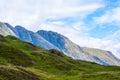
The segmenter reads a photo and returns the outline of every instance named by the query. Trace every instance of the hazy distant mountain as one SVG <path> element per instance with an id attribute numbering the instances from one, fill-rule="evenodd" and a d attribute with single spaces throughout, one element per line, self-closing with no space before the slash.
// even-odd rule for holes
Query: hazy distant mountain
<path id="1" fill-rule="evenodd" d="M 3 36 L 9 35 L 16 36 L 20 39 L 24 41 L 29 42 L 37 46 L 39 46 L 46 49 L 57 49 L 63 52 L 67 55 L 75 59 L 78 59 L 88 61 L 94 62 L 104 65 L 120 65 L 120 60 L 115 57 L 111 52 L 103 50 L 96 49 L 90 48 L 84 48 L 79 46 L 71 41 L 66 37 L 55 32 L 49 31 L 39 30 L 41 31 L 35 32 L 37 33 L 28 30 L 20 26 L 16 26 L 15 28 L 10 25 L 11 24 L 5 23 L 0 23 L 0 34 L 5 35 Z"/>

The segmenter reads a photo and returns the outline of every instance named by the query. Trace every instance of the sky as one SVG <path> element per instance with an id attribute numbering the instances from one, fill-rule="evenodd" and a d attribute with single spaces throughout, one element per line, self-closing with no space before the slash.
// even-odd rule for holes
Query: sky
<path id="1" fill-rule="evenodd" d="M 101 49 L 106 50 L 113 52 L 113 54 L 119 58 L 120 58 L 120 0 L 0 0 L 0 21 L 2 22 L 6 22 L 14 26 L 19 25 L 20 25 L 26 28 L 26 29 L 31 30 L 35 32 L 38 30 L 51 30 L 59 33 L 65 36 L 66 36 L 75 43 L 81 46 L 82 47 L 88 47 Z"/>

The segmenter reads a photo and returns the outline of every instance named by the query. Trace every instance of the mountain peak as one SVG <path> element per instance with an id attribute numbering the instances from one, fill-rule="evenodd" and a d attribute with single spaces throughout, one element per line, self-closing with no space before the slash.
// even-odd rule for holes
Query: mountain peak
<path id="1" fill-rule="evenodd" d="M 63 37 L 68 38 L 64 36 L 56 32 L 43 30 L 39 30 L 39 31 L 36 32 L 39 33 L 46 33 L 56 36 L 57 36 Z"/>
<path id="2" fill-rule="evenodd" d="M 1 22 L 0 23 L 0 27 L 6 26 L 5 25 L 5 23 Z"/>
<path id="3" fill-rule="evenodd" d="M 59 48 L 61 50 L 65 49 L 64 48 L 65 40 L 64 41 L 65 37 L 64 36 L 56 32 L 48 31 L 43 30 L 39 30 L 37 33 L 51 43 L 55 46 Z"/>
<path id="4" fill-rule="evenodd" d="M 109 52 L 104 50 L 97 49 L 91 48 L 85 48 L 81 47 L 74 43 L 72 41 L 60 34 L 55 32 L 49 31 L 40 30 L 40 31 L 37 32 L 37 33 L 49 42 L 56 46 L 57 47 L 67 55 L 73 57 L 71 58 L 77 59 L 89 61 L 98 63 L 104 65 L 120 65 L 120 63 L 118 59 L 113 55 Z"/>
<path id="5" fill-rule="evenodd" d="M 24 30 L 28 30 L 23 27 L 19 25 L 17 25 L 16 24 L 15 29 Z"/>
<path id="6" fill-rule="evenodd" d="M 15 36 L 16 36 L 16 35 L 6 23 L 0 22 L 0 34 L 4 36 L 10 35 Z"/>
<path id="7" fill-rule="evenodd" d="M 28 30 L 23 27 L 19 25 L 15 26 L 15 28 L 11 26 L 11 25 L 7 23 L 2 23 L 1 21 L 0 26 L 0 34 L 5 35 L 3 36 L 11 35 L 15 36 L 15 35 L 19 36 L 17 37 L 22 40 L 33 44 L 37 46 L 39 46 L 46 49 L 56 49 L 61 51 L 68 56 L 73 57 L 71 58 L 82 60 L 94 62 L 104 65 L 120 65 L 120 60 L 119 60 L 111 53 L 107 51 L 91 48 L 85 48 L 81 47 L 74 43 L 66 37 L 56 32 L 50 31 L 40 30 L 37 32 L 36 33 Z"/>

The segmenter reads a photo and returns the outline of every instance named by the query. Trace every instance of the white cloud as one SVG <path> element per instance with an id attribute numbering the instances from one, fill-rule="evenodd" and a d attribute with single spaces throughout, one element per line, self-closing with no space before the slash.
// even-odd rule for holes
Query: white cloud
<path id="1" fill-rule="evenodd" d="M 101 0 L 98 0 L 97 2 L 94 0 L 90 1 L 90 0 L 85 1 L 83 0 L 0 0 L 0 10 L 1 14 L 0 17 L 0 21 L 3 21 L 8 22 L 13 25 L 19 24 L 25 26 L 25 27 L 30 29 L 32 30 L 36 30 L 36 28 L 33 29 L 32 27 L 34 26 L 34 27 L 39 25 L 44 22 L 48 19 L 50 18 L 54 18 L 57 19 L 55 18 L 72 17 L 76 17 L 80 18 L 85 17 L 89 14 L 93 12 L 97 9 L 103 7 L 104 5 Z"/>
<path id="2" fill-rule="evenodd" d="M 120 17 L 119 19 L 120 13 L 120 7 L 116 7 L 118 8 L 114 8 L 107 11 L 106 12 L 105 14 L 99 17 L 97 17 L 94 19 L 97 24 L 106 24 L 119 25 L 120 27 Z"/>

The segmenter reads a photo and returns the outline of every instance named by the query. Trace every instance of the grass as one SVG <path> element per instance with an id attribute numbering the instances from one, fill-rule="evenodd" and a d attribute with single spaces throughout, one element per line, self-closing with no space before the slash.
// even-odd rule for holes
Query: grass
<path id="1" fill-rule="evenodd" d="M 0 67 L 0 80 L 40 80 L 40 78 L 39 78 L 35 75 L 33 73 L 25 72 L 27 71 L 22 71 L 22 70 L 17 68 L 13 66 L 4 66 L 6 65 Z"/>
<path id="2" fill-rule="evenodd" d="M 27 43 L 20 40 L 14 37 L 10 36 L 5 37 L 1 36 L 0 37 L 0 80 L 120 80 L 120 76 L 119 78 L 120 72 L 120 67 L 116 66 L 103 66 L 95 63 L 78 60 L 75 60 L 70 57 L 65 56 L 63 53 L 58 51 L 54 49 L 50 50 L 46 50 L 42 48 L 34 46 L 33 44 Z"/>

